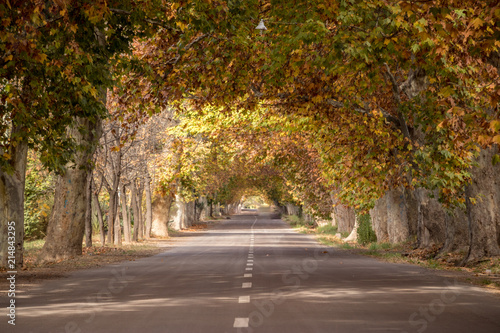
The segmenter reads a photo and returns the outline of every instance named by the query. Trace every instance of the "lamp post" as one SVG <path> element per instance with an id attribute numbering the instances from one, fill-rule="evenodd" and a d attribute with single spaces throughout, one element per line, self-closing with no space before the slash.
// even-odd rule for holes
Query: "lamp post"
<path id="1" fill-rule="evenodd" d="M 260 34 L 262 35 L 264 30 L 267 30 L 266 26 L 264 25 L 264 21 L 261 19 L 259 23 L 255 29 L 260 30 Z"/>

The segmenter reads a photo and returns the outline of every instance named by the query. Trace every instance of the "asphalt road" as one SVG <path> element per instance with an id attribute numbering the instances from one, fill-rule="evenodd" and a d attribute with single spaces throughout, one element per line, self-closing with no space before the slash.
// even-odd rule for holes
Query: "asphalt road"
<path id="1" fill-rule="evenodd" d="M 16 299 L 16 326 L 8 325 L 5 306 L 8 299 L 2 298 L 0 332 L 124 332 L 210 333 L 215 332 L 268 332 L 272 333 L 321 332 L 500 332 L 500 299 L 479 288 L 444 279 L 423 268 L 404 264 L 391 264 L 320 246 L 312 237 L 294 232 L 283 222 L 268 215 L 252 215 L 248 213 L 221 222 L 212 230 L 184 241 L 178 246 L 154 257 L 74 273 L 70 277 L 46 282 Z"/>

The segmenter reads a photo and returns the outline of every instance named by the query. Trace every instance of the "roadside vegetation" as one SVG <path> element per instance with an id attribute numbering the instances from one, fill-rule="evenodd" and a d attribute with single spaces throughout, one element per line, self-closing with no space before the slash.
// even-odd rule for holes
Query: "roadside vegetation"
<path id="1" fill-rule="evenodd" d="M 354 254 L 364 255 L 388 262 L 397 263 L 405 263 L 422 266 L 429 269 L 438 270 L 442 272 L 454 273 L 458 274 L 458 278 L 462 281 L 489 288 L 500 292 L 500 258 L 487 258 L 472 265 L 465 267 L 457 267 L 456 264 L 464 254 L 455 254 L 449 253 L 438 257 L 440 247 L 436 246 L 429 249 L 414 249 L 415 241 L 411 240 L 402 243 L 394 244 L 383 242 L 379 243 L 373 240 L 373 236 L 369 220 L 363 220 L 358 229 L 358 242 L 347 242 L 342 240 L 348 236 L 346 233 L 340 234 L 337 227 L 330 224 L 319 225 L 314 225 L 310 223 L 306 223 L 304 219 L 295 215 L 283 215 L 283 219 L 293 228 L 301 233 L 314 235 L 319 242 L 324 245 L 341 249 L 346 250 Z"/>

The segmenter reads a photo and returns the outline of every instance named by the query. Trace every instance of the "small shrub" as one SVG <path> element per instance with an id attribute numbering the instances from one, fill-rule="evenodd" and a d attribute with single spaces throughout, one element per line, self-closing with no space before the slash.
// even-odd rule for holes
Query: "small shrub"
<path id="1" fill-rule="evenodd" d="M 382 249 L 386 250 L 391 248 L 392 246 L 391 244 L 386 242 L 387 243 L 381 243 L 380 246 Z"/>
<path id="2" fill-rule="evenodd" d="M 360 215 L 358 218 L 359 222 L 359 226 L 357 231 L 358 235 L 358 242 L 363 245 L 369 244 L 377 241 L 376 235 L 373 230 L 371 226 L 371 219 L 369 214 L 363 214 L 365 215 Z"/>
<path id="3" fill-rule="evenodd" d="M 286 218 L 286 219 L 292 227 L 295 227 L 306 226 L 307 224 L 304 219 L 296 215 L 288 215 Z"/>
<path id="4" fill-rule="evenodd" d="M 337 226 L 334 226 L 330 224 L 326 224 L 328 225 L 324 225 L 317 228 L 317 233 L 320 234 L 326 234 L 335 235 L 338 231 L 338 230 Z"/>
<path id="5" fill-rule="evenodd" d="M 353 249 L 354 247 L 348 243 L 343 243 L 341 246 L 341 248 L 346 249 Z"/>

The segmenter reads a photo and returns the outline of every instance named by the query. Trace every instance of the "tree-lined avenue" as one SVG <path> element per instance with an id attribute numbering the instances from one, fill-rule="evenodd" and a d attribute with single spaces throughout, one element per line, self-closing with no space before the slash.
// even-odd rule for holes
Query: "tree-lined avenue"
<path id="1" fill-rule="evenodd" d="M 224 220 L 205 233 L 189 236 L 175 247 L 153 257 L 77 272 L 64 279 L 48 281 L 33 289 L 18 295 L 18 319 L 15 332 L 203 332 L 381 332 L 496 332 L 500 327 L 500 302 L 498 297 L 478 288 L 441 277 L 424 268 L 403 264 L 391 264 L 351 254 L 344 250 L 321 247 L 311 236 L 297 233 L 275 215 L 263 212 L 245 211 L 240 215 L 233 215 L 230 220 Z M 1 332 L 14 332 L 3 320 L 0 325 Z M 6 308 L 0 314 L 5 317 Z"/>

